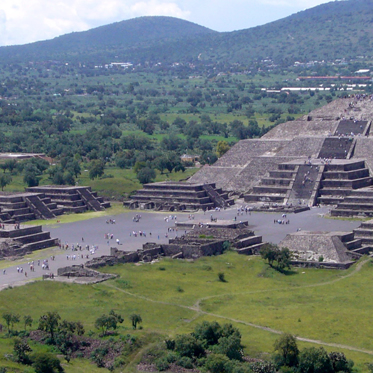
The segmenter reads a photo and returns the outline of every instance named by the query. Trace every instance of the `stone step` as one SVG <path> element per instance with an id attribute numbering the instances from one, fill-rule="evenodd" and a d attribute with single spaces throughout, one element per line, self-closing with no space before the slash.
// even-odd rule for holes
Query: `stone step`
<path id="1" fill-rule="evenodd" d="M 269 171 L 269 176 L 274 178 L 287 179 L 292 179 L 294 178 L 296 173 L 294 171 L 278 170 L 271 170 L 273 171 Z"/>
<path id="2" fill-rule="evenodd" d="M 351 189 L 349 188 L 322 188 L 320 189 L 319 190 L 319 194 L 322 196 L 346 196 L 350 194 L 351 193 Z"/>
<path id="3" fill-rule="evenodd" d="M 369 203 L 369 201 L 365 202 L 367 203 L 361 202 L 359 204 L 351 202 L 351 203 L 344 201 L 340 203 L 339 204 L 336 209 L 339 210 L 339 209 L 346 210 L 358 210 L 369 211 L 373 211 L 373 203 Z"/>
<path id="4" fill-rule="evenodd" d="M 58 242 L 58 239 L 52 238 L 45 240 L 31 243 L 23 245 L 22 248 L 23 249 L 30 251 L 37 250 L 50 247 L 57 246 Z"/>
<path id="5" fill-rule="evenodd" d="M 58 206 L 58 208 L 63 210 L 64 213 L 79 213 L 86 212 L 88 210 L 87 206 L 83 205 L 84 206 Z"/>
<path id="6" fill-rule="evenodd" d="M 354 190 L 351 192 L 351 196 L 358 197 L 365 197 L 363 198 L 373 197 L 373 189 L 371 188 L 365 188 L 367 189 L 358 190 Z"/>
<path id="7" fill-rule="evenodd" d="M 355 237 L 361 238 L 364 237 L 372 237 L 373 239 L 373 230 L 368 229 L 359 227 L 359 228 L 354 229 L 353 232 L 355 233 Z"/>
<path id="8" fill-rule="evenodd" d="M 261 248 L 266 244 L 268 243 L 264 242 L 260 242 L 262 243 L 255 244 L 244 248 L 238 249 L 236 250 L 238 254 L 253 255 L 259 255 L 260 251 Z"/>
<path id="9" fill-rule="evenodd" d="M 35 214 L 33 213 L 30 213 L 26 214 L 13 216 L 13 219 L 18 222 L 21 222 L 31 220 L 35 220 L 36 218 Z"/>
<path id="10" fill-rule="evenodd" d="M 289 186 L 289 185 L 292 181 L 292 179 L 274 178 L 262 178 L 261 181 L 261 185 L 276 185 L 280 186 L 282 185 Z"/>
<path id="11" fill-rule="evenodd" d="M 318 197 L 318 203 L 328 205 L 336 205 L 341 202 L 343 201 L 343 197 L 331 196 L 325 196 L 323 197 Z"/>
<path id="12" fill-rule="evenodd" d="M 273 194 L 267 193 L 269 194 L 249 194 L 244 196 L 245 203 L 246 202 L 254 202 L 258 201 L 263 202 L 283 202 L 286 197 L 286 194 L 281 194 L 283 195 L 277 194 Z"/>
<path id="13" fill-rule="evenodd" d="M 284 187 L 268 186 L 260 185 L 262 186 L 254 186 L 253 189 L 254 194 L 285 194 L 288 192 L 289 188 Z"/>
<path id="14" fill-rule="evenodd" d="M 332 164 L 325 165 L 325 170 L 326 172 L 331 171 L 348 171 L 355 170 L 363 168 L 366 168 L 365 163 L 362 159 L 362 161 L 358 161 L 341 164 L 336 164 L 330 163 Z"/>
<path id="15" fill-rule="evenodd" d="M 136 194 L 132 196 L 131 195 L 131 199 L 144 202 L 161 201 L 164 203 L 169 202 L 169 203 L 174 202 L 178 203 L 199 204 L 203 204 L 210 203 L 211 201 L 210 197 L 198 198 L 174 197 L 170 196 L 164 197 L 161 200 L 160 196 L 140 195 Z"/>
<path id="16" fill-rule="evenodd" d="M 184 190 L 166 189 L 154 189 L 148 188 L 146 189 L 140 189 L 136 191 L 136 195 L 157 196 L 182 196 L 196 198 L 196 197 L 201 198 L 208 196 L 205 190 L 196 191 L 190 190 L 182 191 Z"/>
<path id="17" fill-rule="evenodd" d="M 22 244 L 26 244 L 43 241 L 50 239 L 50 233 L 48 232 L 41 232 L 37 233 L 28 235 L 24 235 L 19 237 L 15 237 L 14 239 L 22 243 Z"/>
<path id="18" fill-rule="evenodd" d="M 369 169 L 365 168 L 361 169 L 348 171 L 327 171 L 323 173 L 323 177 L 326 179 L 346 179 L 350 180 L 362 178 L 367 177 L 369 177 Z"/>
<path id="19" fill-rule="evenodd" d="M 368 229 L 373 230 L 373 223 L 370 219 L 370 221 L 362 222 L 361 226 L 358 228 Z"/>
<path id="20" fill-rule="evenodd" d="M 358 204 L 365 203 L 373 203 L 373 196 L 369 197 L 368 195 L 367 197 L 361 196 L 356 196 L 352 194 L 350 195 L 345 197 L 343 201 L 347 203 L 354 203 Z"/>
<path id="21" fill-rule="evenodd" d="M 0 207 L 1 205 L 2 209 L 8 209 L 8 210 L 24 208 L 28 206 L 26 204 L 23 200 L 20 202 L 13 202 L 15 203 L 9 202 L 0 202 Z"/>
<path id="22" fill-rule="evenodd" d="M 353 250 L 351 250 L 352 252 L 364 255 L 368 255 L 372 253 L 373 251 L 373 247 L 369 246 L 364 246 Z"/>
<path id="23" fill-rule="evenodd" d="M 331 210 L 331 216 L 338 217 L 351 217 L 355 216 L 362 215 L 373 217 L 373 211 L 363 211 L 359 210 L 343 209 L 335 209 Z"/>
<path id="24" fill-rule="evenodd" d="M 360 239 L 363 246 L 372 246 L 373 244 L 373 237 L 365 236 L 359 236 L 359 240 Z"/>
<path id="25" fill-rule="evenodd" d="M 345 246 L 346 246 L 348 250 L 354 250 L 361 247 L 362 243 L 361 239 L 353 239 L 355 240 L 344 242 L 343 242 Z"/>
<path id="26" fill-rule="evenodd" d="M 249 236 L 251 237 L 247 237 L 240 240 L 235 244 L 236 248 L 239 249 L 247 247 L 262 242 L 262 236 Z"/>
<path id="27" fill-rule="evenodd" d="M 323 179 L 321 182 L 321 187 L 324 188 L 332 187 L 337 188 L 350 188 L 354 189 L 366 187 L 371 185 L 372 183 L 372 178 L 370 177 L 365 177 L 363 178 L 356 179 L 352 180 L 336 179 Z"/>

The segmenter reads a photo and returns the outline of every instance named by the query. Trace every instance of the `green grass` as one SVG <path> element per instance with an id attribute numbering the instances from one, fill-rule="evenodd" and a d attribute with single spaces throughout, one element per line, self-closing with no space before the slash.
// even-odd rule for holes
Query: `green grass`
<path id="1" fill-rule="evenodd" d="M 230 252 L 222 256 L 203 258 L 193 262 L 165 259 L 159 263 L 139 265 L 130 264 L 104 268 L 102 271 L 119 274 L 119 278 L 95 285 L 76 285 L 46 281 L 34 283 L 0 292 L 0 314 L 9 311 L 31 315 L 36 321 L 42 312 L 58 310 L 63 318 L 83 321 L 86 330 L 94 330 L 94 322 L 97 317 L 113 308 L 124 316 L 125 322 L 120 326 L 119 334 L 130 332 L 130 323 L 128 317 L 131 313 L 138 313 L 142 316 L 144 329 L 133 332 L 140 335 L 153 332 L 171 336 L 191 331 L 197 323 L 203 320 L 216 320 L 221 323 L 232 322 L 241 330 L 246 353 L 256 356 L 272 352 L 277 335 L 251 326 L 250 323 L 329 343 L 335 343 L 373 351 L 373 326 L 370 320 L 373 298 L 368 295 L 373 291 L 373 265 L 371 261 L 365 264 L 360 271 L 355 273 L 354 267 L 346 271 L 307 269 L 296 269 L 288 275 L 281 274 L 267 267 L 260 258 L 243 256 Z M 353 359 L 361 371 L 366 371 L 363 364 L 373 361 L 373 357 L 368 354 L 335 347 L 326 347 L 327 350 L 342 350 L 347 357 Z M 80 372 L 79 364 L 88 364 L 83 362 L 74 362 L 69 368 L 68 372 Z M 227 283 L 218 281 L 218 272 L 224 272 Z M 0 342 L 0 356 L 5 353 L 6 347 Z M 311 346 L 311 343 L 301 342 L 300 347 Z"/>
<path id="2" fill-rule="evenodd" d="M 34 220 L 27 222 L 27 225 L 50 225 L 55 226 L 60 224 L 69 223 L 80 221 L 87 220 L 100 217 L 107 216 L 117 215 L 127 211 L 123 207 L 122 203 L 118 202 L 112 202 L 111 207 L 106 209 L 103 211 L 88 211 L 83 213 L 75 214 L 74 213 L 61 215 L 56 217 L 56 219 L 42 220 Z"/>
<path id="3" fill-rule="evenodd" d="M 116 199 L 128 195 L 137 190 L 142 188 L 142 185 L 141 185 L 132 169 L 123 169 L 113 166 L 107 166 L 105 169 L 105 173 L 104 177 L 92 180 L 89 177 L 89 172 L 85 170 L 82 164 L 82 172 L 77 179 L 78 185 L 91 186 L 94 191 L 98 191 L 100 195 L 110 199 Z M 184 172 L 173 172 L 169 174 L 161 174 L 157 169 L 155 181 L 159 181 L 172 180 L 177 181 L 186 179 L 194 174 L 199 169 L 193 168 L 189 168 Z M 3 191 L 10 192 L 24 192 L 26 186 L 23 181 L 23 175 L 12 175 L 12 183 L 5 187 Z M 40 185 L 46 185 L 51 184 L 51 181 L 45 173 L 40 180 Z"/>

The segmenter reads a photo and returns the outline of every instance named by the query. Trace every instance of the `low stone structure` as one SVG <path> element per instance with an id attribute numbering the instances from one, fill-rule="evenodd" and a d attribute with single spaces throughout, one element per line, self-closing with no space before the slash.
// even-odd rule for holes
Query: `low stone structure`
<path id="1" fill-rule="evenodd" d="M 110 202 L 104 202 L 103 197 L 98 197 L 96 192 L 92 192 L 90 187 L 82 186 L 76 186 L 72 187 L 68 186 L 41 186 L 35 187 L 27 188 L 25 193 L 0 193 L 0 223 L 15 223 L 37 219 L 52 219 L 64 213 L 69 212 L 80 213 L 88 210 L 101 211 L 110 206 Z"/>
<path id="2" fill-rule="evenodd" d="M 57 276 L 66 278 L 74 280 L 79 279 L 78 283 L 79 282 L 84 283 L 97 283 L 101 282 L 117 277 L 117 275 L 111 274 L 107 274 L 98 272 L 92 269 L 86 268 L 82 265 L 72 265 L 74 266 L 69 266 L 57 269 Z"/>
<path id="3" fill-rule="evenodd" d="M 228 194 L 216 187 L 215 183 L 206 183 L 202 184 L 198 183 L 180 182 L 161 182 L 157 183 L 145 184 L 143 188 L 139 190 L 132 196 L 130 201 L 124 202 L 124 206 L 131 208 L 152 209 L 169 211 L 198 210 L 198 209 L 209 210 L 217 207 L 224 208 L 234 203 L 234 201 L 228 198 Z"/>
<path id="4" fill-rule="evenodd" d="M 363 255 L 370 255 L 373 251 L 373 246 L 362 243 L 362 239 L 355 237 L 355 232 L 316 232 L 300 231 L 287 235 L 279 245 L 280 248 L 287 247 L 293 254 L 292 265 L 324 267 L 331 268 L 347 268 L 353 264 L 354 260 L 358 259 Z M 373 225 L 372 230 L 373 233 Z"/>
<path id="5" fill-rule="evenodd" d="M 59 242 L 58 239 L 50 237 L 50 232 L 42 231 L 42 226 L 25 226 L 17 227 L 17 225 L 9 224 L 3 224 L 3 228 L 0 229 L 0 259 L 9 257 L 22 256 L 28 253 L 45 248 L 57 246 Z"/>

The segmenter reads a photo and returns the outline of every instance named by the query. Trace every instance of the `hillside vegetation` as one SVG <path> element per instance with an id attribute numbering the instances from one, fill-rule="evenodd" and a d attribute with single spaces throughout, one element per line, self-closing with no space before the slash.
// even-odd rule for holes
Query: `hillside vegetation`
<path id="1" fill-rule="evenodd" d="M 97 28 L 84 32 L 79 32 L 61 36 L 51 40 L 20 46 L 0 47 L 0 55 L 2 62 L 17 62 L 49 60 L 60 60 L 87 63 L 99 63 L 105 60 L 117 58 L 135 63 L 142 63 L 146 61 L 159 62 L 207 61 L 228 63 L 235 62 L 246 64 L 268 58 L 272 59 L 278 64 L 292 63 L 298 60 L 304 61 L 315 60 L 329 60 L 341 58 L 355 58 L 359 56 L 372 56 L 372 38 L 373 0 L 351 0 L 347 1 L 335 1 L 312 8 L 271 23 L 253 28 L 233 32 L 219 33 L 186 21 L 169 17 L 142 17 Z"/>
<path id="2" fill-rule="evenodd" d="M 138 266 L 130 264 L 105 268 L 105 272 L 116 273 L 119 278 L 97 285 L 78 285 L 50 282 L 40 282 L 0 292 L 0 315 L 11 312 L 31 316 L 34 321 L 29 329 L 37 329 L 39 316 L 48 312 L 58 311 L 62 319 L 82 322 L 87 335 L 96 339 L 100 332 L 95 326 L 95 321 L 101 314 L 108 314 L 111 309 L 122 315 L 124 321 L 105 341 L 112 343 L 127 339 L 129 334 L 142 341 L 141 346 L 124 352 L 121 361 L 122 366 L 114 371 L 133 372 L 144 353 L 155 346 L 155 342 L 162 343 L 167 338 L 190 332 L 202 321 L 216 321 L 221 324 L 231 323 L 241 331 L 245 354 L 253 358 L 269 359 L 273 351 L 273 343 L 279 337 L 275 332 L 287 332 L 311 340 L 307 342 L 298 341 L 300 347 L 323 347 L 328 351 L 340 351 L 355 362 L 356 372 L 368 372 L 366 364 L 373 360 L 372 327 L 370 320 L 372 298 L 365 296 L 372 290 L 372 261 L 360 263 L 347 271 L 334 271 L 311 269 L 296 269 L 284 275 L 270 268 L 259 258 L 241 256 L 235 253 L 228 253 L 218 257 L 202 258 L 194 262 L 165 260 L 158 263 Z M 12 354 L 12 341 L 4 332 L 0 337 L 0 366 L 17 368 L 22 372 L 22 367 L 5 358 L 4 354 Z M 86 371 L 92 364 L 88 360 L 72 359 L 70 363 L 62 362 L 67 373 Z M 129 317 L 133 314 L 140 315 L 142 320 L 141 329 L 132 330 Z M 226 282 L 219 281 L 218 273 L 224 273 Z"/>

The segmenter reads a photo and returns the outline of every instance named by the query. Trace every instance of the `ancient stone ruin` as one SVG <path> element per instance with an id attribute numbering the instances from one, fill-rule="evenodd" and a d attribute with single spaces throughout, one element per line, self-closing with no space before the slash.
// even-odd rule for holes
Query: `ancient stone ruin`
<path id="1" fill-rule="evenodd" d="M 124 202 L 124 206 L 131 208 L 149 209 L 171 211 L 194 211 L 199 209 L 208 210 L 218 207 L 224 208 L 234 203 L 234 201 L 228 197 L 228 193 L 223 192 L 221 188 L 216 188 L 215 183 L 202 183 L 176 182 L 161 182 L 157 183 L 145 184 L 143 189 L 139 190 L 132 196 L 130 201 Z"/>
<path id="2" fill-rule="evenodd" d="M 66 279 L 72 279 L 72 282 L 77 283 L 89 283 L 89 284 L 102 282 L 114 278 L 118 276 L 116 275 L 103 273 L 96 271 L 92 269 L 86 268 L 82 265 L 72 265 L 74 266 L 69 266 L 57 269 L 57 276 L 61 278 L 62 277 Z"/>
<path id="3" fill-rule="evenodd" d="M 100 211 L 110 206 L 110 202 L 104 202 L 103 197 L 98 197 L 96 192 L 92 192 L 90 187 L 80 186 L 69 187 L 61 186 L 40 186 L 27 188 L 25 193 L 0 194 L 0 222 L 5 223 L 13 223 L 37 219 L 52 219 L 66 212 L 72 212 L 77 213 L 89 210 Z"/>
<path id="4" fill-rule="evenodd" d="M 50 232 L 42 231 L 42 226 L 19 226 L 16 224 L 2 224 L 0 230 L 0 259 L 22 256 L 37 250 L 55 246 L 58 245 L 58 239 L 50 237 Z"/>
<path id="5" fill-rule="evenodd" d="M 280 124 L 259 139 L 242 140 L 235 145 L 212 166 L 206 165 L 188 180 L 193 183 L 216 183 L 217 188 L 243 195 L 247 203 L 256 204 L 264 209 L 275 206 L 297 207 L 321 204 L 331 204 L 336 206 L 332 211 L 332 216 L 373 216 L 373 189 L 372 184 L 373 150 L 373 134 L 370 130 L 373 116 L 373 100 L 365 94 L 339 99 L 296 120 Z"/>

